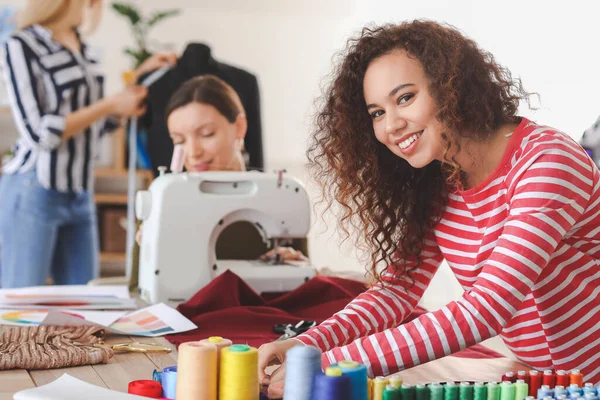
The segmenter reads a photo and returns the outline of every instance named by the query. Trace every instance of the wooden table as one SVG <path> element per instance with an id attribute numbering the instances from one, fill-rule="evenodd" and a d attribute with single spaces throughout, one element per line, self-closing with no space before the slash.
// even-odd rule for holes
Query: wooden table
<path id="1" fill-rule="evenodd" d="M 177 364 L 177 354 L 174 349 L 171 353 L 125 353 L 115 354 L 108 364 L 102 364 L 59 369 L 27 371 L 21 370 L 0 371 L 0 400 L 7 400 L 12 399 L 15 392 L 25 389 L 43 385 L 53 381 L 66 373 L 80 380 L 99 386 L 127 393 L 127 386 L 130 381 L 144 379 L 152 379 L 153 369 L 162 369 Z M 164 337 L 152 338 L 117 336 L 109 336 L 105 342 L 113 344 L 134 341 L 145 343 L 156 343 L 176 349 Z"/>
<path id="2" fill-rule="evenodd" d="M 25 389 L 50 383 L 65 373 L 89 383 L 114 390 L 126 392 L 129 381 L 144 379 L 152 379 L 152 373 L 154 369 L 162 369 L 176 364 L 177 354 L 174 349 L 171 353 L 132 353 L 116 354 L 108 364 L 103 364 L 59 369 L 31 371 L 22 370 L 0 371 L 0 400 L 7 400 L 12 399 L 15 392 Z M 508 358 L 484 359 L 471 359 L 450 356 L 427 363 L 399 373 L 404 382 L 411 384 L 439 381 L 499 381 L 502 375 L 507 371 L 528 370 L 526 366 Z M 105 341 L 109 343 L 122 343 L 127 341 L 152 342 L 175 348 L 163 337 L 151 338 L 112 336 Z"/>

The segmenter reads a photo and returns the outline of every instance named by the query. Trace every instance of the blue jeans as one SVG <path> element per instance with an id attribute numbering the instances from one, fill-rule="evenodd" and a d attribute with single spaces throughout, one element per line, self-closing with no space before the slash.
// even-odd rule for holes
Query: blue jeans
<path id="1" fill-rule="evenodd" d="M 37 181 L 35 170 L 20 174 L 0 176 L 0 287 L 5 288 L 44 285 L 48 276 L 52 276 L 55 284 L 86 284 L 89 280 L 97 278 L 99 269 L 99 250 L 96 212 L 92 192 L 66 193 L 45 188 Z"/>

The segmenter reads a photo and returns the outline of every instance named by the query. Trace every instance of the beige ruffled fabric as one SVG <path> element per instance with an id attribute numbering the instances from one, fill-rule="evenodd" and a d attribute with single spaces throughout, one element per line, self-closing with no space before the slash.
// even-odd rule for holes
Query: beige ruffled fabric
<path id="1" fill-rule="evenodd" d="M 15 369 L 49 369 L 103 363 L 107 363 L 113 355 L 113 351 L 109 348 L 97 348 L 92 345 L 102 343 L 105 333 L 103 329 L 92 326 L 40 326 L 36 327 L 17 327 L 5 329 L 0 338 L 0 370 Z"/>

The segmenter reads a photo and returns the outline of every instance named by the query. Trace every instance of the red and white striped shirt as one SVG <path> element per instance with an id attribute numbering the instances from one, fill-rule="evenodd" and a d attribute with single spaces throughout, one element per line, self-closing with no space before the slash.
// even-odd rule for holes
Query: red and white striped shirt
<path id="1" fill-rule="evenodd" d="M 297 337 L 304 343 L 322 349 L 324 366 L 347 358 L 366 364 L 371 375 L 386 375 L 456 352 L 498 334 L 521 361 L 536 369 L 581 369 L 586 381 L 600 381 L 600 227 L 600 172 L 581 147 L 566 134 L 523 118 L 510 140 L 502 161 L 494 173 L 483 183 L 472 189 L 451 194 L 442 219 L 426 240 L 422 254 L 423 264 L 412 273 L 415 285 L 408 279 L 392 279 L 391 274 L 383 276 L 386 285 L 378 284 L 357 297 L 343 310 L 313 329 Z M 409 323 L 400 324 L 416 306 L 444 257 L 465 291 L 461 298 L 436 311 L 424 314 Z"/>

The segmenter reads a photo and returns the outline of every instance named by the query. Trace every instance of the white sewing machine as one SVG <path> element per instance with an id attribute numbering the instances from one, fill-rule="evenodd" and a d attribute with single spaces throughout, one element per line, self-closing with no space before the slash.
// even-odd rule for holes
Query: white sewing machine
<path id="1" fill-rule="evenodd" d="M 310 221 L 310 208 L 308 196 L 304 187 L 298 180 L 282 173 L 240 172 L 210 172 L 163 174 L 154 180 L 147 191 L 138 191 L 136 198 L 136 217 L 144 221 L 139 266 L 139 285 L 141 298 L 150 303 L 162 302 L 176 304 L 186 301 L 218 275 L 229 269 L 250 285 L 257 293 L 292 290 L 316 275 L 314 268 L 288 265 L 273 265 L 262 261 L 216 260 L 215 246 L 220 233 L 229 225 L 238 221 L 252 222 L 269 239 L 307 237 Z"/>

